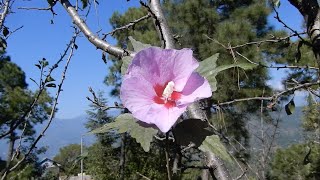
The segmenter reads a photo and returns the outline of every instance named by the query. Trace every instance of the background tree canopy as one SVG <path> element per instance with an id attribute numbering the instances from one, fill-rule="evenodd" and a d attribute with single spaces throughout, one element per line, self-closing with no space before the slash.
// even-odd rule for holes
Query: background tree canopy
<path id="1" fill-rule="evenodd" d="M 161 0 L 140 1 L 140 6 L 112 12 L 109 22 L 114 30 L 107 33 L 100 18 L 105 16 L 103 2 L 86 0 L 76 1 L 63 0 L 46 2 L 47 8 L 33 7 L 14 7 L 14 1 L 6 0 L 1 3 L 0 29 L 2 33 L 0 38 L 0 139 L 8 142 L 7 159 L 0 162 L 2 179 L 26 178 L 55 179 L 61 176 L 75 176 L 82 171 L 96 179 L 222 179 L 316 179 L 320 177 L 319 154 L 320 132 L 319 123 L 319 75 L 320 59 L 319 2 L 314 0 L 288 0 L 304 18 L 303 32 L 290 28 L 279 16 L 280 0 L 259 1 L 255 0 Z M 193 50 L 193 55 L 199 62 L 198 73 L 206 78 L 211 85 L 213 93 L 212 97 L 190 104 L 186 112 L 182 114 L 168 132 L 163 133 L 155 126 L 143 123 L 141 119 L 136 119 L 134 113 L 119 100 L 121 85 L 129 64 L 138 52 L 150 46 L 179 49 L 186 48 Z M 48 173 L 51 168 L 42 168 L 37 156 L 45 151 L 38 143 L 54 121 L 55 113 L 58 109 L 60 95 L 69 86 L 64 86 L 70 67 L 74 67 L 70 60 L 80 58 L 75 54 L 90 51 L 83 41 L 102 51 L 102 59 L 107 72 L 103 83 L 112 88 L 111 93 L 107 95 L 100 91 L 96 93 L 89 87 L 88 106 L 85 126 L 89 132 L 80 136 L 94 134 L 97 139 L 94 143 L 81 148 L 82 144 L 70 144 L 62 148 L 53 160 L 60 164 L 57 172 Z M 72 25 L 72 36 L 55 62 L 43 58 L 33 66 L 39 73 L 39 78 L 28 78 L 22 69 L 6 55 L 7 42 L 20 28 L 14 30 L 8 25 L 6 17 L 16 10 L 49 12 L 52 18 L 47 20 L 53 25 L 64 28 L 65 24 L 61 26 L 60 17 L 68 16 Z M 295 123 L 299 119 L 298 125 L 293 127 L 302 131 L 299 141 L 294 144 L 278 142 L 285 134 L 283 127 Z M 270 69 L 286 69 L 285 76 L 282 82 L 283 88 L 275 90 L 269 82 L 271 78 Z M 308 93 L 306 107 L 296 107 L 295 97 L 298 92 Z M 286 30 L 277 30 L 267 21 L 271 13 Z M 46 123 L 40 132 L 35 130 L 40 123 Z M 91 29 L 92 18 L 96 21 L 97 29 Z M 108 44 L 112 36 L 116 41 L 116 45 Z M 37 90 L 28 87 L 30 80 Z M 72 80 L 80 83 L 82 79 Z M 292 139 L 298 138 L 295 133 Z"/>

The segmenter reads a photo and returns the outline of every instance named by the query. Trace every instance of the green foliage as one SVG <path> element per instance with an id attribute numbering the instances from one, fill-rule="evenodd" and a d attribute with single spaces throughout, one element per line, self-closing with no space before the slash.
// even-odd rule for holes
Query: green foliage
<path id="1" fill-rule="evenodd" d="M 159 146 L 156 144 L 152 143 L 149 152 L 145 152 L 137 142 L 132 138 L 128 138 L 126 141 L 126 162 L 125 175 L 125 179 L 142 179 L 142 177 L 137 173 L 139 173 L 151 179 L 162 179 L 165 177 L 167 177 L 165 163 L 166 165 L 165 158 L 164 149 Z"/>
<path id="2" fill-rule="evenodd" d="M 217 62 L 219 55 L 218 53 L 200 62 L 200 64 L 198 68 L 197 67 L 197 72 L 203 76 L 207 79 L 211 87 L 212 91 L 216 91 L 217 89 L 217 84 L 216 75 L 220 72 L 228 69 L 237 67 L 241 68 L 245 70 L 251 70 L 258 65 L 250 63 L 235 63 L 226 65 L 222 65 L 217 67 Z"/>
<path id="3" fill-rule="evenodd" d="M 62 169 L 64 174 L 67 175 L 77 175 L 80 171 L 80 164 L 77 160 L 78 158 L 81 154 L 81 146 L 78 144 L 70 144 L 70 145 L 60 148 L 59 153 L 52 159 L 62 165 Z"/>
<path id="4" fill-rule="evenodd" d="M 90 107 L 90 109 L 86 111 L 86 112 L 88 116 L 88 120 L 86 124 L 85 125 L 88 130 L 89 128 L 89 131 L 99 128 L 106 124 L 113 122 L 114 118 L 109 116 L 107 112 L 107 111 L 102 110 L 100 107 L 93 103 L 89 105 Z M 103 144 L 111 144 L 115 142 L 117 138 L 117 136 L 112 132 L 106 132 L 102 134 L 96 134 L 97 137 L 99 142 L 100 142 Z M 101 92 L 99 91 L 97 95 L 97 101 L 101 104 L 107 105 L 107 101 L 106 98 L 103 97 L 103 92 Z"/>
<path id="5" fill-rule="evenodd" d="M 270 179 L 278 180 L 291 179 L 319 179 L 320 175 L 320 144 L 297 144 L 293 145 L 286 149 L 281 149 L 277 150 L 275 155 L 271 164 L 271 170 L 269 174 Z"/>
<path id="6" fill-rule="evenodd" d="M 137 121 L 132 115 L 133 114 L 126 113 L 118 116 L 115 120 L 115 122 L 105 124 L 105 125 L 90 132 L 95 134 L 100 133 L 105 133 L 113 130 L 117 130 L 119 134 L 120 133 L 127 133 L 139 143 L 140 143 L 143 149 L 147 152 L 150 150 L 150 144 L 153 140 L 153 136 L 157 134 L 158 130 L 154 129 L 154 128 L 142 123 Z"/>
<path id="7" fill-rule="evenodd" d="M 311 92 L 308 97 L 308 103 L 303 109 L 304 116 L 303 116 L 302 120 L 304 129 L 307 131 L 315 132 L 319 133 L 320 129 L 320 107 L 319 102 L 314 101 Z"/>
<path id="8" fill-rule="evenodd" d="M 91 146 L 87 149 L 88 153 L 88 155 L 84 162 L 85 162 L 85 172 L 90 175 L 95 179 L 106 179 L 110 180 L 115 179 L 119 179 L 117 170 L 119 167 L 119 162 L 118 157 L 119 151 L 110 146 L 107 146 L 98 142 Z"/>

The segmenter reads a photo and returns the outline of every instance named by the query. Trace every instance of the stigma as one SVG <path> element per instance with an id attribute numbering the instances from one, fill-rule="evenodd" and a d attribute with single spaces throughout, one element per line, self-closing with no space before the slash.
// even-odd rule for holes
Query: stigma
<path id="1" fill-rule="evenodd" d="M 174 90 L 174 82 L 172 81 L 170 81 L 166 86 L 164 90 L 163 89 L 162 97 L 166 99 L 166 100 L 171 97 L 172 94 Z"/>

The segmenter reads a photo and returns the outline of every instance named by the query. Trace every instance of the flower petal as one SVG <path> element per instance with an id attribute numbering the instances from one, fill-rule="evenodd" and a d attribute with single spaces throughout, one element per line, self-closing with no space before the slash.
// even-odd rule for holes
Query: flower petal
<path id="1" fill-rule="evenodd" d="M 165 133 L 169 131 L 170 129 L 176 122 L 181 115 L 186 110 L 187 106 L 185 105 L 177 107 L 169 108 L 169 109 L 162 105 L 154 104 L 152 107 L 144 118 L 146 119 L 150 119 L 147 121 L 153 121 L 152 123 L 156 125 L 161 131 Z"/>
<path id="2" fill-rule="evenodd" d="M 212 92 L 209 84 L 207 80 L 196 72 L 193 72 L 187 82 L 184 88 L 181 93 L 181 96 L 177 103 L 179 105 L 191 103 L 200 99 L 207 98 L 212 96 Z"/>
<path id="3" fill-rule="evenodd" d="M 153 86 L 140 75 L 135 73 L 128 75 L 124 77 L 124 79 L 121 86 L 120 93 L 120 98 L 124 106 L 133 114 L 139 117 L 144 117 L 148 112 L 154 102 L 153 99 L 156 94 L 153 88 Z M 139 120 L 143 120 L 143 118 L 138 118 Z M 148 122 L 144 121 L 144 122 L 149 123 L 151 122 Z"/>
<path id="4" fill-rule="evenodd" d="M 182 91 L 182 90 L 193 71 L 199 66 L 199 63 L 193 58 L 192 54 L 192 50 L 188 49 L 177 50 L 173 49 L 163 49 L 155 47 L 151 47 L 143 50 L 137 53 L 134 58 L 131 65 L 129 67 L 128 72 L 130 72 L 133 67 L 137 66 L 141 68 L 143 72 L 149 72 L 144 76 L 148 81 L 152 83 L 156 82 L 160 85 L 163 85 L 172 80 L 175 84 L 175 91 Z"/>

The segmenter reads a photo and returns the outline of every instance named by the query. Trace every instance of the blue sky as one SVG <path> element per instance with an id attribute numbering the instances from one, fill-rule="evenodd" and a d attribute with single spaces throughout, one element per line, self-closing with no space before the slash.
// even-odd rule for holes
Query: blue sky
<path id="1" fill-rule="evenodd" d="M 69 41 L 73 32 L 71 19 L 58 2 L 54 9 L 58 15 L 53 18 L 54 24 L 50 24 L 53 15 L 48 11 L 20 10 L 16 7 L 47 7 L 46 1 L 16 1 L 14 10 L 15 12 L 8 17 L 5 24 L 12 30 L 17 28 L 23 25 L 23 28 L 12 35 L 7 41 L 8 45 L 7 54 L 11 57 L 12 61 L 16 63 L 25 71 L 29 87 L 34 90 L 36 87 L 33 82 L 28 78 L 39 79 L 39 70 L 34 66 L 40 59 L 45 58 L 52 64 L 57 60 Z M 58 106 L 59 111 L 55 116 L 59 118 L 70 118 L 85 114 L 89 103 L 85 96 L 91 96 L 87 87 L 91 87 L 96 91 L 101 90 L 105 91 L 107 96 L 110 89 L 102 83 L 108 71 L 108 64 L 104 64 L 101 58 L 101 52 L 88 42 L 86 38 L 82 37 L 77 40 L 78 49 L 71 62 L 63 88 Z M 97 13 L 94 13 L 95 9 L 93 8 L 87 22 L 90 28 L 95 32 L 101 29 L 106 33 L 112 30 L 109 20 L 113 12 L 118 11 L 122 13 L 126 11 L 129 7 L 134 7 L 139 6 L 139 1 L 135 0 L 125 1 L 127 0 L 109 0 L 107 1 L 99 1 L 100 5 L 98 6 Z M 291 27 L 295 29 L 301 29 L 302 20 L 300 15 L 296 9 L 289 5 L 287 1 L 281 1 L 281 5 L 279 10 L 281 18 Z M 271 70 L 273 80 L 269 83 L 279 87 L 284 71 Z M 270 23 L 278 29 L 283 29 L 282 25 L 276 22 L 271 14 L 269 18 Z M 60 70 L 55 72 L 53 77 L 60 82 L 61 76 L 61 67 Z M 109 37 L 108 42 L 115 44 L 115 40 Z M 109 102 L 112 103 L 117 99 L 109 98 Z"/>

